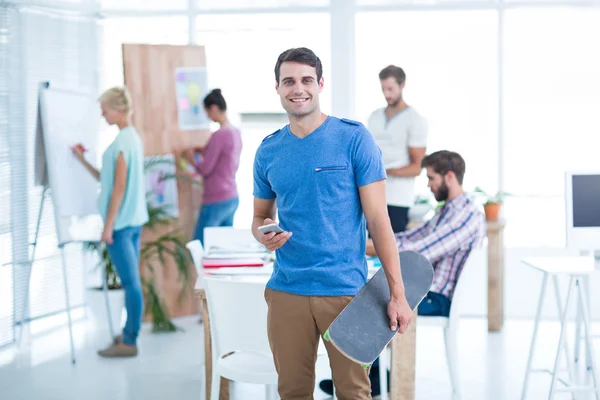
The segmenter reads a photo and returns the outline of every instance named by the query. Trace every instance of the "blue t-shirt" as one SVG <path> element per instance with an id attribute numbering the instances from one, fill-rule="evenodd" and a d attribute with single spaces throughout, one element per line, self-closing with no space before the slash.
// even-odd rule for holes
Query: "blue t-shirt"
<path id="1" fill-rule="evenodd" d="M 114 224 L 113 230 L 118 230 L 128 227 L 135 227 L 144 225 L 149 219 L 147 207 L 145 188 L 144 163 L 143 145 L 135 127 L 129 126 L 122 129 L 114 140 L 105 151 L 102 158 L 102 167 L 100 173 L 101 192 L 98 200 L 99 210 L 105 222 L 114 185 L 114 178 L 117 159 L 121 152 L 127 165 L 127 181 L 124 196 Z"/>
<path id="2" fill-rule="evenodd" d="M 257 151 L 254 164 L 254 196 L 263 199 L 276 199 L 280 227 L 293 233 L 289 240 L 277 251 L 273 274 L 267 285 L 270 289 L 294 294 L 312 296 L 338 296 L 355 295 L 367 282 L 366 243 L 366 223 L 359 196 L 360 187 L 386 178 L 381 152 L 370 132 L 361 123 L 329 116 L 321 126 L 303 139 L 293 135 L 288 126 L 266 137 Z"/>

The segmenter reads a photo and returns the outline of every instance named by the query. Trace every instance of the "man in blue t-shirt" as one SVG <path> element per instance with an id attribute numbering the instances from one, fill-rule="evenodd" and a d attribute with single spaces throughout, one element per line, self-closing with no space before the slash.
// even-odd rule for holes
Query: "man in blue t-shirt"
<path id="1" fill-rule="evenodd" d="M 388 306 L 391 329 L 404 332 L 412 317 L 412 311 L 406 301 L 400 269 L 399 257 L 387 210 L 385 192 L 385 172 L 380 151 L 369 131 L 360 123 L 325 115 L 320 111 L 319 96 L 324 84 L 321 61 L 311 50 L 304 48 L 288 49 L 280 55 L 275 66 L 276 88 L 289 119 L 289 125 L 266 137 L 257 151 L 254 164 L 254 215 L 252 231 L 256 239 L 268 248 L 277 252 L 273 273 L 264 295 L 268 305 L 268 335 L 278 375 L 278 389 L 280 397 L 288 400 L 312 398 L 315 385 L 315 366 L 319 337 L 368 280 L 365 254 L 367 225 L 390 284 L 392 298 Z M 330 360 L 337 397 L 342 400 L 371 399 L 371 390 L 367 371 L 344 356 L 329 343 L 325 342 Z M 283 232 L 262 234 L 257 227 L 273 223 L 277 214 Z"/>

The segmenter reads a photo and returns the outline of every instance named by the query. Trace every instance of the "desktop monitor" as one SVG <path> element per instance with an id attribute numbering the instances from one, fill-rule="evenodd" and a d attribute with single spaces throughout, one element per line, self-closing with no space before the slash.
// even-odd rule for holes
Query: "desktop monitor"
<path id="1" fill-rule="evenodd" d="M 567 171 L 565 175 L 566 234 L 567 248 L 588 251 L 600 250 L 600 170 L 596 171 L 584 172 Z"/>

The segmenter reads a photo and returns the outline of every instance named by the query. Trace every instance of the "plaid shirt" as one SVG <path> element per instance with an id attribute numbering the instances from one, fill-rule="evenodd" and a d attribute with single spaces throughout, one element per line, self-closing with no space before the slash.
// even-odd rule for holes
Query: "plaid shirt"
<path id="1" fill-rule="evenodd" d="M 425 256 L 433 265 L 435 272 L 433 282 L 430 291 L 439 293 L 451 299 L 456 282 L 472 248 L 480 246 L 486 234 L 486 225 L 484 215 L 466 194 L 463 193 L 446 203 L 444 207 L 437 211 L 433 218 L 422 225 L 413 229 L 396 234 L 396 240 L 399 250 L 414 250 Z"/>

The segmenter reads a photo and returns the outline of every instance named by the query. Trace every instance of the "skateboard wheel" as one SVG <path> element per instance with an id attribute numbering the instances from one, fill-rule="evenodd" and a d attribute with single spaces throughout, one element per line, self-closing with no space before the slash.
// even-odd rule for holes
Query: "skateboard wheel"
<path id="1" fill-rule="evenodd" d="M 323 336 L 323 339 L 328 342 L 330 341 L 329 331 L 327 330 L 326 330 Z"/>

